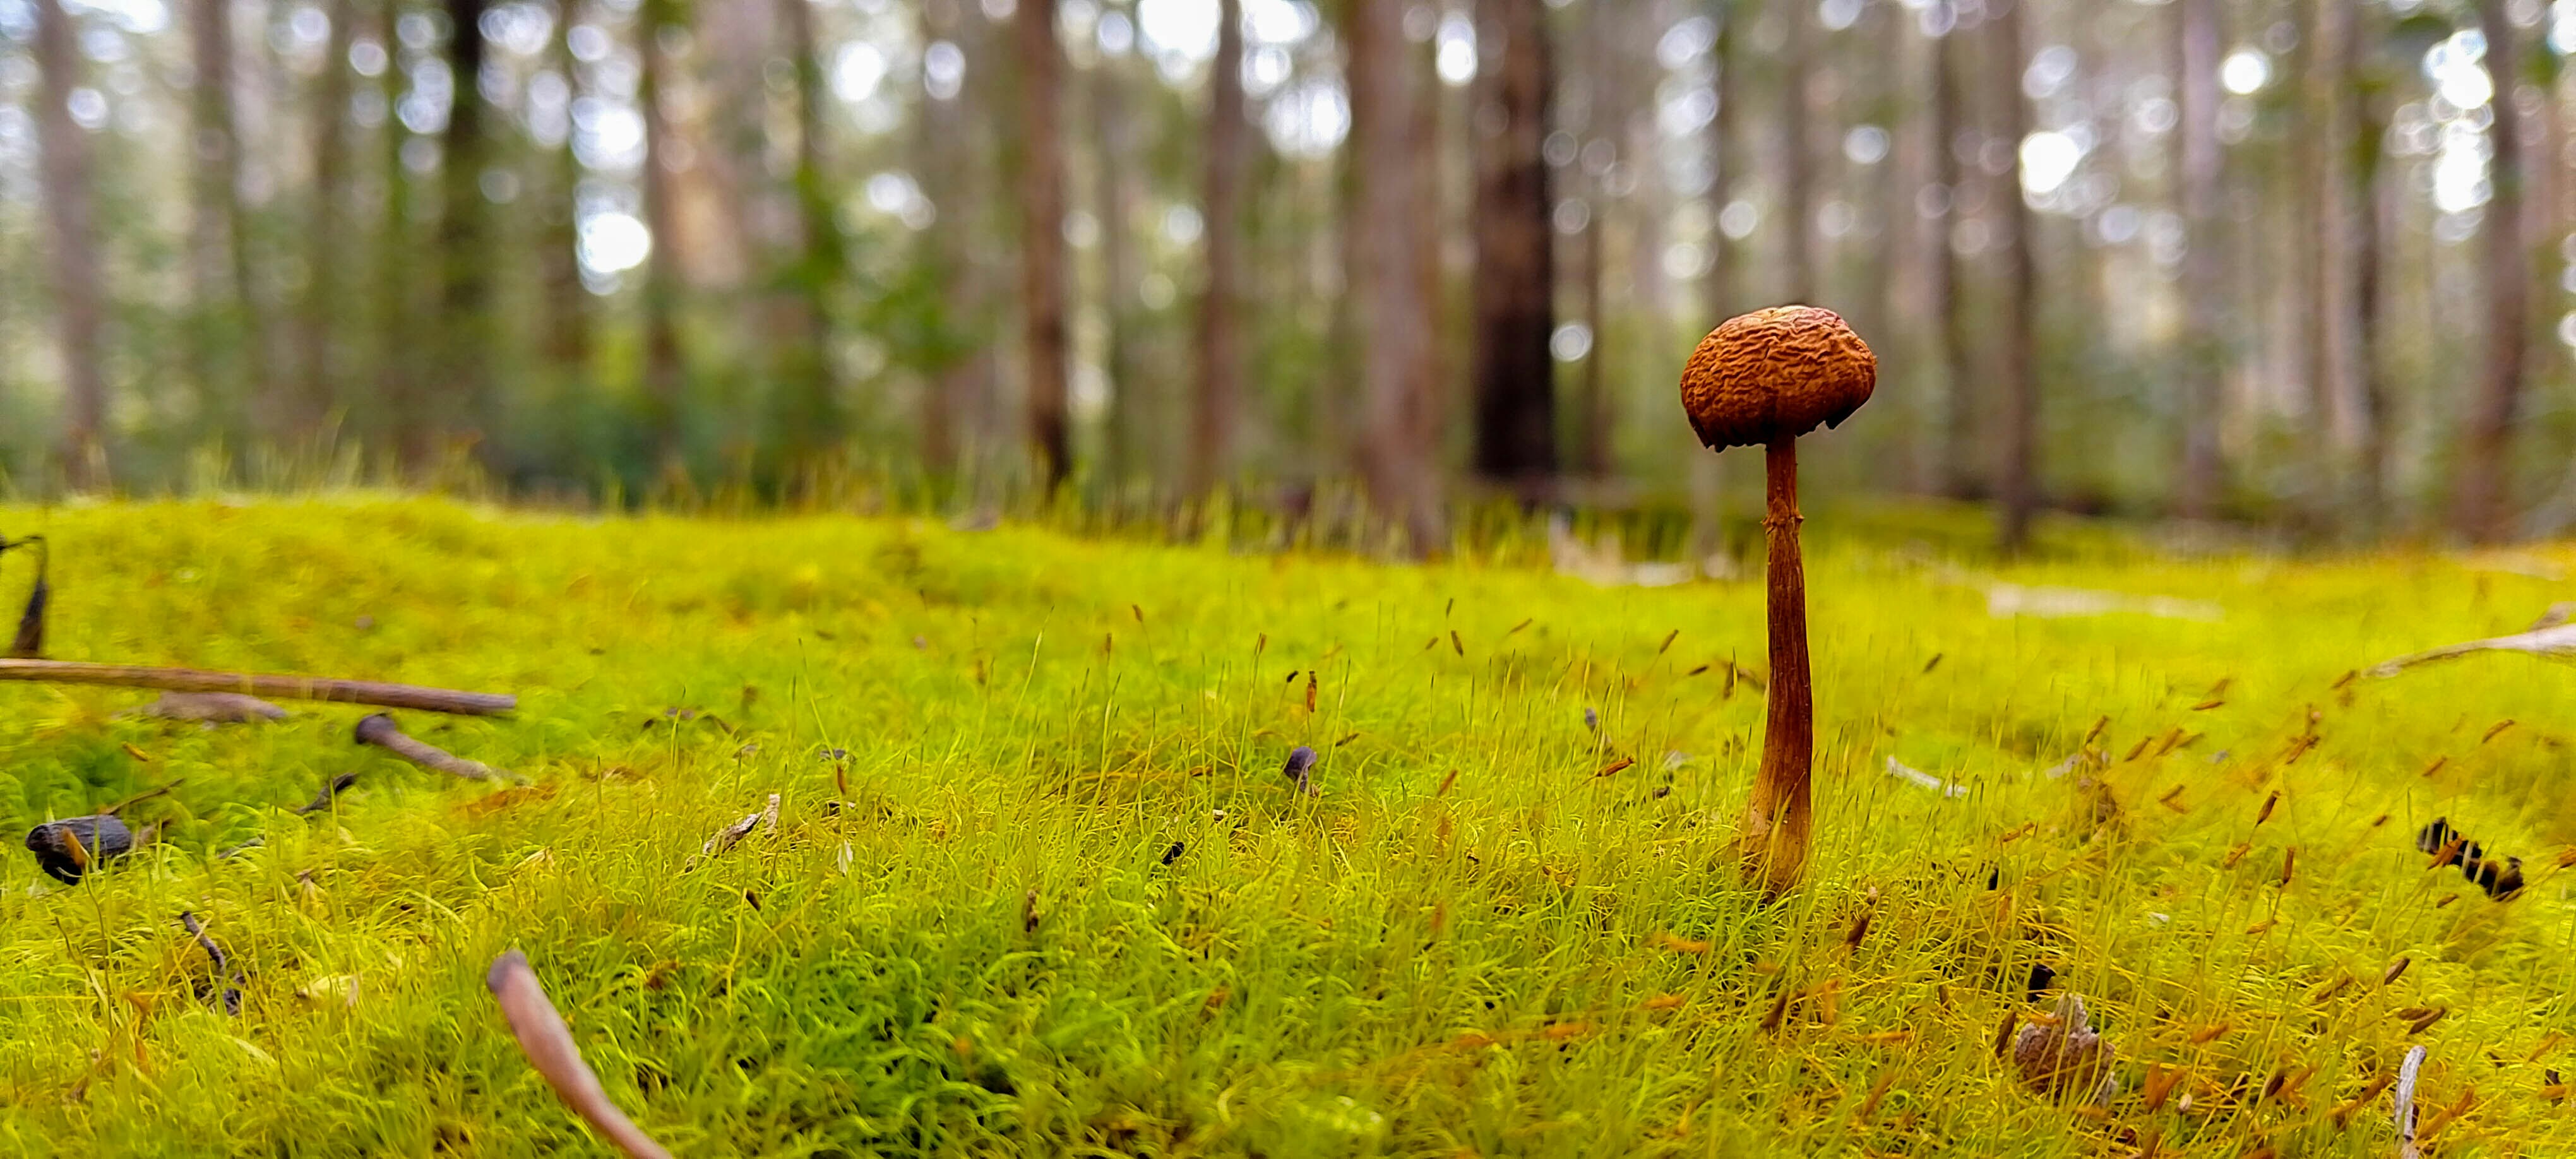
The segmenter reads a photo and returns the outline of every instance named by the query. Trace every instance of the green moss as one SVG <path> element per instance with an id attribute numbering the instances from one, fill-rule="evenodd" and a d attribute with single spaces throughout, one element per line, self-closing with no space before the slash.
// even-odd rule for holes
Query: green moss
<path id="1" fill-rule="evenodd" d="M 2551 1154 L 2576 1142 L 2543 1072 L 2566 1069 L 2576 916 L 2556 854 L 2576 840 L 2567 715 L 2576 671 L 2511 656 L 2338 685 L 2346 672 L 2426 645 L 2520 628 L 2564 590 L 2554 581 L 2426 554 L 2295 564 L 2245 555 L 2174 561 L 2101 530 L 2060 530 L 2047 560 L 2005 570 L 1940 553 L 1968 525 L 1957 511 L 1863 511 L 1811 541 L 1820 842 L 1809 887 L 1768 909 L 1737 887 L 1729 844 L 1759 743 L 1760 693 L 1724 674 L 1763 657 L 1758 584 L 1607 590 L 1514 565 L 1394 568 L 1323 555 L 1253 556 L 884 519 L 600 520 L 364 498 L 0 510 L 0 527 L 54 540 L 58 657 L 367 676 L 521 694 L 509 721 L 399 716 L 429 742 L 536 778 L 523 790 L 451 782 L 350 744 L 355 709 L 300 705 L 289 723 L 212 730 L 118 715 L 147 694 L 0 684 L 0 817 L 23 829 L 175 780 L 136 820 L 168 820 L 165 842 L 73 889 L 12 854 L 0 880 L 0 1152 L 548 1155 L 601 1150 L 522 1062 L 480 980 L 496 953 L 524 948 L 614 1098 L 680 1154 L 2108 1154 L 2153 1131 L 2168 1153 L 2392 1154 L 2384 1094 L 2338 1128 L 2330 1115 L 2417 1042 L 2430 1047 L 2424 1114 L 2477 1098 L 2439 1137 L 2450 1153 Z M 2126 1085 L 2103 1119 L 2050 1108 L 2017 1086 L 1991 1047 L 2036 961 L 2086 997 Z M 1994 579 L 2214 603 L 2217 620 L 1990 615 Z M 2526 865 L 2530 889 L 2500 905 L 2413 850 L 2412 831 L 2437 814 Z M 174 919 L 194 910 L 247 973 L 239 1019 L 208 1006 L 206 959 Z M 692 868 L 702 841 L 777 792 L 784 826 Z M 1278 768 L 1294 744 L 1317 747 L 1319 799 L 1294 796 Z M 1885 775 L 1889 757 L 1969 788 L 1950 800 Z M 2161 1110 L 2138 1095 L 2151 1063 L 2190 1072 Z M 2104 767 L 2048 777 L 2100 721 Z M 291 814 L 339 772 L 360 777 L 330 812 Z M 2572 552 L 2485 564 L 2568 569 Z M 2418 1035 L 2396 1010 L 2448 1008 Z M 2259 1097 L 2275 1075 L 2301 1075 L 2289 1099 Z"/>

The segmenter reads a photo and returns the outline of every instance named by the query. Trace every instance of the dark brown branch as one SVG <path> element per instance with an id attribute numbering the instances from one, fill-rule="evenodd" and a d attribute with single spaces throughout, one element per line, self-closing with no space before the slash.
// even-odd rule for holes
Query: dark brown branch
<path id="1" fill-rule="evenodd" d="M 269 698 L 313 700 L 478 716 L 506 715 L 516 709 L 514 695 L 469 692 L 390 683 L 333 679 L 291 674 L 230 673 L 204 670 L 27 659 L 0 659 L 0 681 L 13 681 L 148 688 L 176 692 L 231 692 Z"/>
<path id="2" fill-rule="evenodd" d="M 640 1129 L 610 1101 L 595 1074 L 582 1059 L 578 1047 L 521 952 L 513 949 L 497 958 L 487 974 L 487 986 L 494 995 L 526 1057 L 562 1101 L 632 1159 L 669 1159 L 669 1153 Z"/>
<path id="3" fill-rule="evenodd" d="M 215 985 L 227 1014 L 236 1015 L 240 1014 L 241 994 L 237 986 L 238 976 L 233 972 L 228 958 L 218 944 L 214 942 L 191 912 L 183 911 L 179 918 L 183 926 L 207 953 L 214 967 Z"/>
<path id="4" fill-rule="evenodd" d="M 416 766 L 470 780 L 488 780 L 503 779 L 503 775 L 482 763 L 458 757 L 404 734 L 388 714 L 375 713 L 361 719 L 352 732 L 357 744 L 379 747 Z"/>
<path id="5" fill-rule="evenodd" d="M 357 778 L 357 773 L 344 773 L 334 778 L 312 802 L 295 810 L 298 815 L 308 815 L 330 808 L 339 793 L 347 789 Z"/>

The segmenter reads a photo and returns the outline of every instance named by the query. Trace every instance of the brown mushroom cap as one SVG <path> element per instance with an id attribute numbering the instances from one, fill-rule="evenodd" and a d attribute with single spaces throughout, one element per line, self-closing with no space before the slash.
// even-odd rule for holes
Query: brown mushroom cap
<path id="1" fill-rule="evenodd" d="M 1777 438 L 1795 438 L 1821 425 L 1835 427 L 1869 399 L 1875 386 L 1876 358 L 1867 346 L 1833 311 L 1796 304 L 1759 310 L 1727 320 L 1701 340 L 1679 380 L 1681 397 L 1691 423 L 1704 444 L 1712 449 L 1765 444 Z"/>

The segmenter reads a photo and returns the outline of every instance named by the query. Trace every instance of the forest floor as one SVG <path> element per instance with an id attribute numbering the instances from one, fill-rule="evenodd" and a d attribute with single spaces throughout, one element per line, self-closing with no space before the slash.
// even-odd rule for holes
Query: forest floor
<path id="1" fill-rule="evenodd" d="M 171 783 L 128 815 L 167 822 L 163 841 L 64 887 L 14 851 L 0 870 L 0 1150 L 13 1154 L 603 1154 L 525 1063 L 483 982 L 496 954 L 523 949 L 615 1101 L 678 1154 L 2395 1155 L 2387 1081 L 2410 1045 L 2428 1047 L 2416 1105 L 2440 1155 L 2571 1154 L 2576 1135 L 2557 1077 L 2575 1068 L 2576 914 L 2562 852 L 2576 841 L 2576 669 L 2519 656 L 2471 657 L 2381 680 L 2347 675 L 2394 654 L 2521 628 L 2566 591 L 2576 549 L 2290 561 L 2242 554 L 2171 559 L 2111 532 L 2058 526 L 2032 561 L 2006 567 L 1934 546 L 1964 513 L 1811 519 L 1809 574 L 1818 709 L 1817 850 L 1807 888 L 1767 907 L 1738 886 L 1731 845 L 1760 739 L 1763 591 L 1757 582 L 1606 588 L 1520 564 L 1391 566 L 1326 554 L 1245 554 L 886 518 L 598 519 L 366 498 L 0 509 L 0 529 L 51 537 L 56 657 L 397 679 L 521 695 L 512 719 L 398 717 L 423 740 L 531 778 L 510 788 L 419 771 L 348 739 L 361 709 L 295 703 L 286 722 L 218 728 L 126 716 L 148 693 L 0 684 L 0 818 L 22 829 Z M 2020 1085 L 1996 1042 L 2072 991 L 2118 1056 L 2107 1106 L 2058 1106 Z M 2501 903 L 2415 849 L 2415 830 L 2438 816 L 2525 866 L 2529 886 Z M 233 1016 L 180 912 L 193 912 L 242 973 Z M 781 824 L 707 858 L 701 845 L 776 794 Z M 1279 771 L 1296 744 L 1323 753 L 1305 797 Z M 312 816 L 293 812 L 343 772 L 355 785 Z"/>

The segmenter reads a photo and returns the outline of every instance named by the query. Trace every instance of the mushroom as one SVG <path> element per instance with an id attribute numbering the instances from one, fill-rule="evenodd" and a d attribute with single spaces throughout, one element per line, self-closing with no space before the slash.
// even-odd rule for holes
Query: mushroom
<path id="1" fill-rule="evenodd" d="M 1766 515 L 1769 681 L 1764 749 L 1746 817 L 1742 853 L 1748 875 L 1775 898 L 1798 884 L 1808 855 L 1813 724 L 1797 499 L 1795 439 L 1820 425 L 1835 427 L 1868 400 L 1875 386 L 1876 359 L 1864 342 L 1833 311 L 1793 304 L 1729 318 L 1700 342 L 1679 380 L 1682 403 L 1701 442 L 1713 450 L 1756 444 L 1766 447 Z"/>

